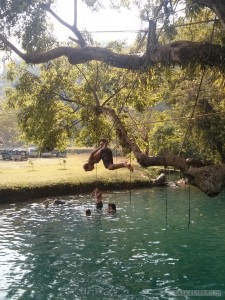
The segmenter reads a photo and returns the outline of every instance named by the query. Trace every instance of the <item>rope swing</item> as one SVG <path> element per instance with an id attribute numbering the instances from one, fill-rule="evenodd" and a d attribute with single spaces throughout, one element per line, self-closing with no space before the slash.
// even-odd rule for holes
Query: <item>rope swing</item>
<path id="1" fill-rule="evenodd" d="M 191 127 L 191 122 L 194 116 L 195 110 L 198 102 L 201 89 L 204 77 L 206 73 L 207 69 L 208 68 L 204 68 L 202 73 L 198 88 L 197 94 L 196 95 L 195 102 L 193 107 L 192 112 L 190 116 L 187 129 L 183 139 L 179 152 L 179 156 L 180 156 L 184 146 L 186 139 Z M 189 185 L 188 204 L 188 229 L 190 228 L 191 220 L 191 204 L 190 189 L 190 185 Z M 214 33 L 216 20 L 216 16 L 215 16 L 212 30 L 211 35 L 210 41 L 212 44 Z"/>
<path id="2" fill-rule="evenodd" d="M 191 204 L 190 189 L 190 184 L 189 187 L 189 194 L 188 209 L 188 230 L 190 228 L 191 220 Z"/>
<path id="3" fill-rule="evenodd" d="M 181 145 L 178 156 L 180 156 L 184 146 L 184 144 L 186 140 L 188 134 L 191 127 L 191 122 L 193 118 L 196 107 L 198 102 L 201 89 L 204 77 L 207 70 L 207 68 L 204 68 L 202 73 L 196 96 L 195 101 L 190 118 L 189 119 L 188 126 Z M 211 44 L 212 43 L 214 34 L 216 20 L 216 16 L 215 16 L 212 30 L 210 40 Z M 210 55 L 210 52 L 209 53 Z"/>
<path id="4" fill-rule="evenodd" d="M 166 207 L 165 211 L 166 215 L 166 226 L 168 226 L 168 188 L 166 185 Z"/>
<path id="5" fill-rule="evenodd" d="M 132 178 L 132 174 L 131 173 L 133 172 L 130 171 L 130 183 L 129 181 L 130 189 L 130 194 L 129 192 L 130 196 L 130 205 L 131 203 L 132 189 L 131 182 Z M 130 166 L 131 164 L 131 150 L 130 152 Z"/>

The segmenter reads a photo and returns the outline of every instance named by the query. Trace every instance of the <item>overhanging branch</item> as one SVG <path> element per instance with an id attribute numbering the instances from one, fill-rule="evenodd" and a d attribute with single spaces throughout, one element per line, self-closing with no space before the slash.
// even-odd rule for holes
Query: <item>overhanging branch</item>
<path id="1" fill-rule="evenodd" d="M 136 143 L 130 139 L 125 128 L 125 127 L 116 113 L 113 109 L 106 107 L 100 107 L 101 112 L 109 116 L 113 121 L 115 125 L 118 135 L 119 140 L 122 146 L 125 146 L 131 150 L 134 154 L 136 158 L 138 163 L 143 167 L 160 166 L 165 166 L 163 167 L 171 166 L 177 169 L 179 169 L 188 180 L 189 184 L 197 187 L 203 192 L 207 195 L 211 197 L 218 195 L 223 189 L 225 185 L 225 164 L 217 165 L 206 165 L 201 161 L 193 159 L 186 159 L 182 157 L 170 155 L 166 156 L 149 156 L 142 152 Z"/>
<path id="2" fill-rule="evenodd" d="M 203 66 L 216 67 L 224 72 L 225 70 L 225 46 L 218 45 L 210 43 L 206 43 L 183 41 L 172 42 L 172 43 L 165 45 L 157 45 L 154 52 L 147 55 L 145 54 L 141 56 L 137 55 L 124 54 L 116 53 L 108 49 L 100 47 L 85 47 L 81 49 L 80 48 L 66 47 L 58 47 L 42 53 L 23 53 L 17 48 L 0 33 L 0 40 L 8 47 L 21 57 L 25 62 L 33 64 L 40 64 L 64 56 L 68 58 L 69 62 L 73 65 L 82 64 L 91 61 L 100 61 L 112 66 L 119 68 L 122 68 L 130 70 L 141 70 L 159 63 L 169 65 L 177 65 L 184 66 L 191 63 L 195 64 L 199 64 Z"/>

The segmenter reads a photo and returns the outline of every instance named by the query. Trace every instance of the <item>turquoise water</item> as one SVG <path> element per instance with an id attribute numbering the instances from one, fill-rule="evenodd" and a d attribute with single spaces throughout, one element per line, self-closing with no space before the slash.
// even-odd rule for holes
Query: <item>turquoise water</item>
<path id="1" fill-rule="evenodd" d="M 59 198 L 67 201 L 70 205 L 45 209 L 40 202 L 15 204 L 0 206 L 0 299 L 33 299 L 37 300 L 54 299 L 128 299 L 204 299 L 198 296 L 178 296 L 177 291 L 212 291 L 222 297 L 217 297 L 213 294 L 205 299 L 225 299 L 225 194 L 214 198 L 208 198 L 196 189 L 155 188 L 139 190 L 128 191 L 112 193 L 104 193 L 104 207 L 102 212 L 94 210 L 93 199 L 88 195 L 81 195 Z M 115 202 L 118 208 L 116 215 L 108 215 L 105 209 L 108 202 Z M 85 216 L 86 207 L 93 209 L 90 217 Z"/>

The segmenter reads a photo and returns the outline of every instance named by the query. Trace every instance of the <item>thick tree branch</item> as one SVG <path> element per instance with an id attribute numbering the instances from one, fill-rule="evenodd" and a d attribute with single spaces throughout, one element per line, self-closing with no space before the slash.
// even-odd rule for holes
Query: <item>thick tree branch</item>
<path id="1" fill-rule="evenodd" d="M 192 185 L 197 187 L 207 195 L 211 197 L 216 196 L 224 189 L 225 185 L 225 164 L 219 164 L 221 165 L 204 166 L 206 167 L 196 168 L 190 168 L 188 171 L 184 172 L 184 176 L 188 177 L 188 182 Z"/>
<path id="2" fill-rule="evenodd" d="M 203 162 L 198 160 L 190 159 L 186 159 L 182 157 L 169 155 L 170 156 L 149 156 L 142 152 L 136 143 L 130 139 L 124 126 L 120 119 L 117 115 L 113 109 L 106 107 L 100 107 L 101 112 L 109 116 L 113 121 L 115 125 L 117 131 L 118 137 L 122 146 L 130 149 L 134 154 L 136 158 L 138 163 L 143 167 L 160 166 L 165 166 L 163 167 L 171 166 L 182 171 L 183 175 L 188 179 L 189 184 L 197 187 L 203 192 L 207 195 L 211 197 L 218 195 L 222 191 L 225 186 L 225 164 L 217 165 L 210 165 L 205 166 Z"/>
<path id="3" fill-rule="evenodd" d="M 18 49 L 0 33 L 0 39 L 6 46 L 12 50 L 28 63 L 35 64 L 44 63 L 57 58 L 64 56 L 68 58 L 69 62 L 73 65 L 86 63 L 94 60 L 103 62 L 115 67 L 131 70 L 141 70 L 159 63 L 169 65 L 174 65 L 179 64 L 181 67 L 191 63 L 196 64 L 200 64 L 203 66 L 216 67 L 224 72 L 225 70 L 225 46 L 222 46 L 209 43 L 182 41 L 173 42 L 166 45 L 158 45 L 153 53 L 148 54 L 148 56 L 145 54 L 141 56 L 137 55 L 121 54 L 116 53 L 108 49 L 99 47 L 85 47 L 81 49 L 80 48 L 66 47 L 60 47 L 41 53 L 23 53 Z"/>
<path id="4" fill-rule="evenodd" d="M 174 167 L 183 171 L 188 169 L 190 167 L 189 166 L 184 158 L 176 156 L 158 156 L 154 157 L 148 156 L 141 151 L 141 150 L 135 142 L 130 139 L 124 126 L 120 119 L 117 115 L 113 109 L 106 107 L 101 107 L 100 109 L 102 113 L 103 113 L 109 116 L 114 122 L 117 131 L 118 137 L 122 146 L 131 150 L 134 154 L 138 162 L 142 167 L 157 166 L 174 166 Z"/>

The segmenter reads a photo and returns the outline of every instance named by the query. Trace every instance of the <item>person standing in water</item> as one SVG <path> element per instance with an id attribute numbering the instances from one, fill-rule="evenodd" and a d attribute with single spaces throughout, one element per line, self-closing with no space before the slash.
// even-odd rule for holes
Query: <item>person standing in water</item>
<path id="1" fill-rule="evenodd" d="M 96 207 L 98 209 L 102 209 L 103 205 L 102 198 L 102 191 L 100 189 L 96 188 L 92 193 L 92 197 L 93 195 L 95 199 Z"/>

